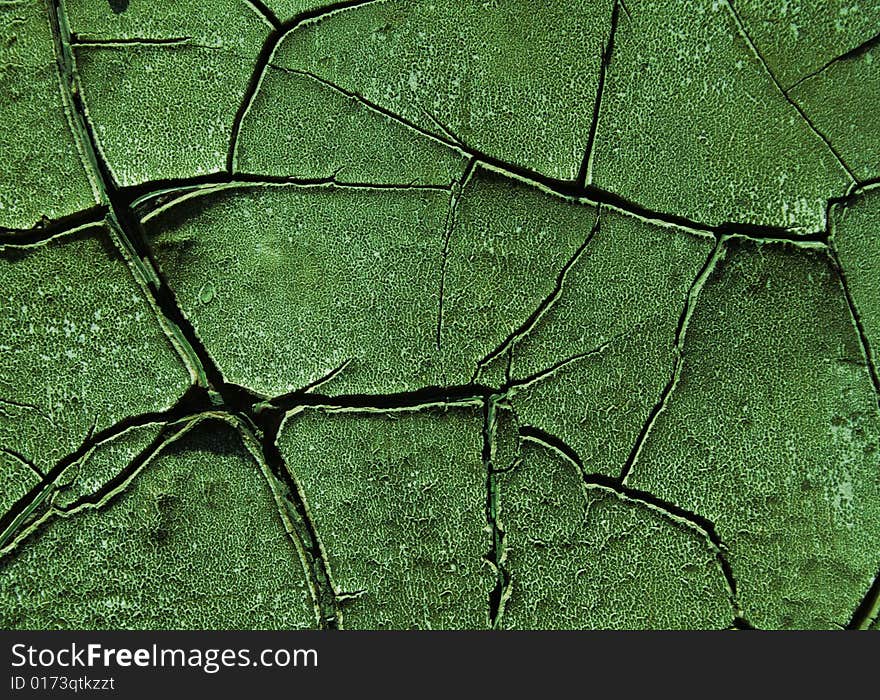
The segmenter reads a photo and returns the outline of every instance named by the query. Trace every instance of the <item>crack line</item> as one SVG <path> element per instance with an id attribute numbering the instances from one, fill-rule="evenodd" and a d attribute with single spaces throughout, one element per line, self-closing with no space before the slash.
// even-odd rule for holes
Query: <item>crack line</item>
<path id="1" fill-rule="evenodd" d="M 621 6 L 620 0 L 616 0 L 613 6 L 611 17 L 609 34 L 606 45 L 601 52 L 597 91 L 594 103 L 591 123 L 583 158 L 576 179 L 577 186 L 585 187 L 587 182 L 591 182 L 594 150 L 594 144 L 597 133 L 604 90 L 607 70 L 612 57 Z"/>
<path id="2" fill-rule="evenodd" d="M 726 0 L 726 5 L 731 13 L 741 35 L 749 46 L 763 67 L 782 96 L 797 112 L 817 137 L 821 139 L 853 182 L 857 181 L 856 176 L 830 141 L 814 124 L 801 107 L 793 100 L 789 96 L 782 86 L 763 55 L 753 41 L 733 4 L 733 0 Z"/>
<path id="3" fill-rule="evenodd" d="M 342 1 L 307 10 L 296 15 L 286 22 L 279 22 L 277 17 L 273 14 L 274 22 L 270 21 L 274 28 L 265 41 L 258 55 L 250 78 L 239 107 L 233 120 L 226 160 L 226 170 L 230 175 L 237 170 L 237 149 L 242 123 L 259 90 L 267 69 L 270 65 L 276 49 L 287 35 L 303 24 L 324 18 L 337 12 L 384 0 L 342 0 Z M 260 2 L 264 9 L 269 10 Z"/>
<path id="4" fill-rule="evenodd" d="M 879 34 L 865 41 L 861 44 L 836 57 L 832 58 L 816 70 L 798 79 L 785 90 L 786 94 L 792 91 L 802 83 L 819 75 L 836 63 L 848 61 L 858 58 L 872 49 L 880 45 L 880 34 Z"/>
<path id="5" fill-rule="evenodd" d="M 728 589 L 729 600 L 735 616 L 735 624 L 740 623 L 752 629 L 751 625 L 744 617 L 738 598 L 736 581 L 727 556 L 728 549 L 718 534 L 714 523 L 706 517 L 685 509 L 658 497 L 651 493 L 626 486 L 620 479 L 596 473 L 588 473 L 584 464 L 577 452 L 564 441 L 556 436 L 531 426 L 524 426 L 519 430 L 523 440 L 532 442 L 555 452 L 573 465 L 587 488 L 600 488 L 614 493 L 624 501 L 634 502 L 658 513 L 672 522 L 686 527 L 696 532 L 710 545 Z"/>
<path id="6" fill-rule="evenodd" d="M 723 253 L 725 239 L 719 239 L 710 253 L 688 289 L 684 306 L 675 332 L 673 344 L 673 363 L 671 375 L 642 427 L 621 471 L 619 482 L 624 484 L 636 462 L 657 418 L 665 409 L 669 399 L 679 379 L 684 357 L 684 342 L 685 334 L 696 304 L 698 296 L 710 274 Z"/>
<path id="7" fill-rule="evenodd" d="M 596 213 L 596 219 L 591 229 L 579 247 L 560 270 L 556 277 L 555 284 L 549 295 L 542 300 L 530 316 L 497 347 L 477 362 L 477 368 L 474 376 L 474 380 L 478 377 L 482 369 L 499 356 L 513 347 L 521 338 L 529 333 L 541 319 L 555 304 L 562 294 L 566 277 L 571 268 L 576 264 L 593 239 L 600 231 L 600 223 L 601 205 L 598 205 Z"/>
<path id="8" fill-rule="evenodd" d="M 441 252 L 441 265 L 438 298 L 438 313 L 435 344 L 437 351 L 441 350 L 442 340 L 443 312 L 444 307 L 446 278 L 450 245 L 459 205 L 464 196 L 464 192 L 474 172 L 478 161 L 472 157 L 468 162 L 456 186 L 452 188 L 450 195 L 450 202 L 446 217 L 443 246 Z"/>

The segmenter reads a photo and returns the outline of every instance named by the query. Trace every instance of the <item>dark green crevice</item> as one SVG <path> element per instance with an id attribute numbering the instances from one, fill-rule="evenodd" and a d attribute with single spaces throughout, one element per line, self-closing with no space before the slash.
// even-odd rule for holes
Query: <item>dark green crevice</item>
<path id="1" fill-rule="evenodd" d="M 13 504 L 11 508 L 0 518 L 0 548 L 4 547 L 27 523 L 27 519 L 32 516 L 34 507 L 44 499 L 68 468 L 79 461 L 98 445 L 119 436 L 130 429 L 156 423 L 169 424 L 215 410 L 207 391 L 202 387 L 193 386 L 183 395 L 173 407 L 163 411 L 146 413 L 126 418 L 111 426 L 97 431 L 91 430 L 78 448 L 57 462 L 52 468 L 45 472 L 44 478 Z"/>
<path id="2" fill-rule="evenodd" d="M 269 24 L 276 29 L 282 25 L 282 23 L 274 11 L 261 0 L 244 0 L 247 4 Z"/>
<path id="3" fill-rule="evenodd" d="M 593 107 L 593 111 L 585 149 L 581 164 L 575 182 L 581 187 L 585 187 L 591 176 L 594 147 L 601 111 L 601 105 L 605 87 L 607 70 L 612 58 L 621 5 L 620 0 L 616 0 L 613 5 L 607 42 L 601 53 L 597 89 Z"/>
<path id="4" fill-rule="evenodd" d="M 509 593 L 510 581 L 510 573 L 504 568 L 505 533 L 499 518 L 499 484 L 493 462 L 493 458 L 497 416 L 497 397 L 490 397 L 483 404 L 482 458 L 486 475 L 486 519 L 491 538 L 490 547 L 485 557 L 495 572 L 496 582 L 489 595 L 488 606 L 488 621 L 491 628 L 496 629 L 501 625 L 505 602 Z"/>
<path id="5" fill-rule="evenodd" d="M 261 447 L 263 458 L 275 479 L 284 487 L 283 499 L 289 507 L 290 520 L 294 527 L 300 550 L 304 553 L 304 564 L 316 597 L 315 603 L 322 629 L 339 629 L 341 612 L 335 589 L 331 580 L 327 558 L 315 526 L 311 518 L 304 494 L 292 471 L 288 466 L 277 444 L 279 434 L 286 412 L 274 410 L 265 410 L 254 416 L 252 432 Z"/>
<path id="6" fill-rule="evenodd" d="M 850 630 L 867 630 L 880 614 L 880 572 L 878 572 L 871 585 L 857 608 L 854 612 L 846 628 Z"/>
<path id="7" fill-rule="evenodd" d="M 190 36 L 153 38 L 145 37 L 125 38 L 103 39 L 85 37 L 81 37 L 72 31 L 70 34 L 70 42 L 71 46 L 91 46 L 106 47 L 136 45 L 145 45 L 174 46 L 188 43 L 194 38 Z"/>
<path id="8" fill-rule="evenodd" d="M 286 412 L 299 407 L 324 407 L 345 409 L 390 410 L 413 408 L 441 404 L 479 404 L 498 393 L 496 389 L 482 384 L 465 384 L 463 385 L 437 386 L 426 387 L 411 391 L 386 394 L 352 394 L 328 395 L 300 390 L 279 396 L 254 406 L 254 409 L 258 414 L 268 409 L 279 409 Z"/>
<path id="9" fill-rule="evenodd" d="M 102 223 L 105 219 L 109 208 L 104 205 L 99 205 L 62 217 L 54 219 L 44 219 L 35 226 L 27 229 L 16 229 L 0 227 L 0 247 L 22 247 L 36 245 L 74 229 L 85 226 Z"/>
<path id="10" fill-rule="evenodd" d="M 253 4 L 259 7 L 261 12 L 268 12 L 271 16 L 270 23 L 275 27 L 267 37 L 256 59 L 252 73 L 238 109 L 233 119 L 226 163 L 227 174 L 235 173 L 235 158 L 238 140 L 243 119 L 257 92 L 264 73 L 276 48 L 285 36 L 303 23 L 320 18 L 338 11 L 372 3 L 378 0 L 345 0 L 307 10 L 284 22 L 279 22 L 277 17 L 261 2 Z"/>
<path id="11" fill-rule="evenodd" d="M 750 625 L 743 615 L 738 601 L 736 581 L 730 564 L 727 558 L 727 548 L 718 534 L 713 522 L 706 517 L 658 497 L 651 493 L 625 485 L 619 477 L 613 477 L 602 474 L 588 472 L 579 454 L 563 440 L 554 435 L 532 426 L 522 426 L 519 434 L 526 439 L 553 450 L 571 462 L 587 486 L 597 486 L 613 491 L 625 499 L 643 504 L 665 515 L 671 519 L 688 523 L 705 536 L 715 551 L 717 562 L 728 587 L 736 620 L 745 625 Z"/>
<path id="12" fill-rule="evenodd" d="M 600 221 L 601 207 L 598 207 L 595 221 L 591 229 L 581 244 L 560 270 L 556 277 L 553 289 L 538 305 L 529 317 L 518 327 L 510 333 L 504 341 L 478 361 L 474 379 L 478 376 L 483 368 L 505 352 L 510 351 L 518 340 L 529 333 L 548 309 L 554 305 L 562 293 L 566 277 L 571 268 L 576 264 L 595 237 L 600 231 Z M 508 374 L 507 381 L 511 382 Z"/>

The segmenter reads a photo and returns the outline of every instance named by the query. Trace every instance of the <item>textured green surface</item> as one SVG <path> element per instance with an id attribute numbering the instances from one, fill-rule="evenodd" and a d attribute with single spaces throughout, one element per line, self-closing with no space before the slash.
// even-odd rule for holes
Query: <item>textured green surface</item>
<path id="1" fill-rule="evenodd" d="M 880 427 L 876 401 L 839 281 L 834 277 L 828 256 L 822 251 L 805 251 L 732 239 L 712 273 L 689 324 L 681 373 L 676 387 L 636 461 L 627 483 L 710 518 L 727 546 L 742 605 L 758 627 L 823 627 L 846 624 L 876 568 L 876 543 L 880 537 L 878 451 Z"/>
<path id="2" fill-rule="evenodd" d="M 95 197 L 78 149 L 67 123 L 61 85 L 56 67 L 52 35 L 41 0 L 26 0 L 21 2 L 0 4 L 0 83 L 3 87 L 0 107 L 0 227 L 23 228 L 33 226 L 42 218 L 56 218 L 68 215 L 95 203 Z"/>
<path id="3" fill-rule="evenodd" d="M 506 565 L 513 582 L 502 620 L 505 628 L 587 629 L 591 628 L 656 629 L 722 628 L 729 619 L 728 593 L 717 555 L 701 534 L 638 502 L 624 499 L 608 488 L 585 487 L 575 467 L 542 448 L 527 447 L 521 464 L 499 478 L 500 511 L 507 533 L 508 550 Z"/>
<path id="4" fill-rule="evenodd" d="M 228 425 L 205 422 L 159 454 L 135 483 L 104 512 L 84 510 L 58 521 L 45 536 L 21 549 L 0 580 L 4 605 L 0 613 L 3 628 L 255 628 L 314 628 L 316 621 L 297 555 L 275 514 L 275 502 L 257 466 Z"/>
<path id="5" fill-rule="evenodd" d="M 448 413 L 359 414 L 310 412 L 290 418 L 283 428 L 278 444 L 300 486 L 325 550 L 335 593 L 340 600 L 343 624 L 349 628 L 405 628 L 436 629 L 485 627 L 488 623 L 486 601 L 495 579 L 481 558 L 490 544 L 484 515 L 485 471 L 481 460 L 482 422 L 479 410 Z"/>
<path id="6" fill-rule="evenodd" d="M 880 257 L 879 6 L 873 2 L 580 0 L 533 3 L 416 0 L 157 2 L 146 0 L 0 1 L 0 626 L 16 628 L 687 628 L 875 628 L 880 599 Z"/>

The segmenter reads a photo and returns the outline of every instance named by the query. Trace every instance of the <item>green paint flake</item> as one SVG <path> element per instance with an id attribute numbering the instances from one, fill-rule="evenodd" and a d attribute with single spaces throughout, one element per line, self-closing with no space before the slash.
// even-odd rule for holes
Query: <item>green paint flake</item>
<path id="1" fill-rule="evenodd" d="M 73 138 L 63 100 L 50 27 L 44 4 L 36 0 L 0 3 L 0 137 L 0 227 L 29 228 L 43 220 L 63 217 L 94 205 L 97 195 L 86 174 L 81 154 Z"/>
<path id="2" fill-rule="evenodd" d="M 251 74 L 249 63 L 255 59 L 258 47 L 246 58 L 230 52 L 182 45 L 170 47 L 117 45 L 104 47 L 86 46 L 77 48 L 76 57 L 85 106 L 100 149 L 119 185 L 128 186 L 151 180 L 189 177 L 224 171 L 234 118 Z"/>
<path id="3" fill-rule="evenodd" d="M 832 209 L 831 216 L 834 245 L 846 275 L 847 287 L 864 329 L 865 334 L 875 357 L 880 350 L 880 188 L 873 188 L 847 202 Z"/>
<path id="4" fill-rule="evenodd" d="M 621 16 L 604 89 L 593 160 L 592 181 L 600 187 L 657 210 L 716 225 L 728 221 L 804 229 L 811 232 L 823 229 L 826 199 L 844 193 L 851 180 L 828 147 L 785 98 L 740 31 L 727 3 L 702 0 L 695 2 L 626 2 L 630 14 Z"/>
<path id="5" fill-rule="evenodd" d="M 704 535 L 640 503 L 626 499 L 603 487 L 586 487 L 573 465 L 542 448 L 527 446 L 520 466 L 499 476 L 500 512 L 506 535 L 506 569 L 510 575 L 510 590 L 500 626 L 509 629 L 723 629 L 733 617 L 727 586 L 717 555 Z"/>
<path id="6" fill-rule="evenodd" d="M 619 474 L 641 428 L 673 372 L 676 333 L 692 287 L 714 244 L 711 240 L 655 226 L 611 211 L 602 211 L 598 229 L 585 248 L 573 257 L 561 283 L 560 292 L 531 328 L 513 343 L 512 378 L 523 385 L 512 392 L 512 404 L 523 423 L 539 427 L 564 440 L 592 470 L 612 476 Z"/>
<path id="7" fill-rule="evenodd" d="M 176 290 L 182 307 L 228 380 L 271 396 L 299 389 L 346 365 L 327 389 L 337 393 L 376 393 L 412 390 L 439 382 L 435 348 L 441 249 L 450 196 L 446 191 L 331 187 L 259 186 L 226 188 L 186 198 L 146 221 L 160 265 Z"/>
<path id="8" fill-rule="evenodd" d="M 317 622 L 298 556 L 280 521 L 274 498 L 260 470 L 233 431 L 226 425 L 209 421 L 165 450 L 137 477 L 131 487 L 99 511 L 88 510 L 56 522 L 0 561 L 0 622 L 5 629 L 61 628 L 88 629 L 126 628 L 139 629 L 238 629 L 313 628 Z"/>
<path id="9" fill-rule="evenodd" d="M 735 0 L 733 2 L 754 40 L 784 87 L 788 88 L 797 81 L 819 70 L 829 62 L 877 36 L 880 31 L 880 6 L 872 0 L 825 0 L 819 3 L 808 0 L 788 0 L 781 2 L 774 0 Z"/>
<path id="10" fill-rule="evenodd" d="M 299 483 L 328 560 L 334 587 L 342 607 L 344 628 L 479 628 L 487 625 L 487 601 L 495 579 L 483 559 L 489 544 L 485 512 L 485 470 L 482 461 L 482 418 L 478 411 L 404 413 L 391 415 L 309 412 L 287 418 L 278 443 L 289 469 Z"/>
<path id="11" fill-rule="evenodd" d="M 45 470 L 79 446 L 92 428 L 99 431 L 135 415 L 171 407 L 190 385 L 187 371 L 157 321 L 155 313 L 132 276 L 125 259 L 114 248 L 104 227 L 91 225 L 32 247 L 0 247 L 0 287 L 9 300 L 0 307 L 0 336 L 3 346 L 3 362 L 0 368 L 0 445 L 13 448 Z"/>
<path id="12" fill-rule="evenodd" d="M 880 43 L 871 49 L 851 59 L 837 61 L 816 75 L 802 82 L 790 91 L 790 96 L 799 103 L 819 131 L 823 133 L 836 148 L 860 181 L 880 177 L 880 120 L 876 117 L 880 101 Z"/>
<path id="13" fill-rule="evenodd" d="M 306 178 L 332 178 L 338 182 L 386 184 L 424 184 L 447 185 L 459 178 L 464 168 L 464 157 L 447 147 L 388 117 L 371 110 L 355 99 L 321 83 L 308 75 L 287 72 L 271 67 L 262 78 L 259 89 L 244 118 L 237 144 L 235 168 L 237 172 Z"/>
<path id="14" fill-rule="evenodd" d="M 726 545 L 744 616 L 756 626 L 778 628 L 846 625 L 880 565 L 880 479 L 877 472 L 880 417 L 862 351 L 839 284 L 825 253 L 781 245 L 757 244 L 733 239 L 702 292 L 686 335 L 682 373 L 664 411 L 659 414 L 627 483 L 711 520 Z"/>
<path id="15" fill-rule="evenodd" d="M 862 0 L 809 3 L 804 0 L 498 2 L 174 0 L 0 0 L 0 615 L 6 628 L 803 628 L 876 627 L 880 560 L 880 286 L 878 158 L 878 7 Z"/>
<path id="16" fill-rule="evenodd" d="M 512 3 L 429 3 L 395 0 L 371 3 L 304 24 L 287 36 L 272 58 L 281 67 L 305 70 L 387 109 L 433 134 L 444 135 L 444 128 L 470 146 L 552 177 L 572 180 L 578 172 L 587 141 L 602 52 L 610 25 L 612 1 L 597 2 L 552 0 L 528 7 L 527 11 Z"/>

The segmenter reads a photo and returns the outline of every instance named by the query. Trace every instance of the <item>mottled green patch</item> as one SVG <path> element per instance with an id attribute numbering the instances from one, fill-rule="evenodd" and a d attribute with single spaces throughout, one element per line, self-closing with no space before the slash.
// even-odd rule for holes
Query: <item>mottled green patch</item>
<path id="1" fill-rule="evenodd" d="M 656 210 L 714 224 L 731 221 L 815 230 L 823 229 L 826 199 L 844 192 L 851 180 L 828 147 L 785 98 L 737 26 L 734 16 L 726 2 L 626 2 L 629 13 L 621 15 L 604 91 L 591 178 L 596 185 Z"/>
<path id="2" fill-rule="evenodd" d="M 176 291 L 181 305 L 228 380 L 272 396 L 304 387 L 345 364 L 343 372 L 326 388 L 336 393 L 377 393 L 409 390 L 438 383 L 439 369 L 434 357 L 440 272 L 440 258 L 450 194 L 442 190 L 393 190 L 335 187 L 228 187 L 182 200 L 146 222 L 160 263 Z"/>
<path id="3" fill-rule="evenodd" d="M 470 146 L 553 177 L 573 179 L 578 171 L 587 141 L 602 52 L 610 26 L 612 2 L 567 1 L 555 0 L 530 6 L 526 12 L 514 3 L 427 3 L 393 0 L 335 13 L 322 20 L 303 25 L 284 39 L 272 60 L 282 66 L 306 70 L 378 104 L 427 131 L 443 136 L 446 129 Z"/>
<path id="4" fill-rule="evenodd" d="M 479 628 L 488 625 L 488 599 L 495 577 L 483 559 L 491 542 L 485 523 L 486 475 L 482 459 L 482 417 L 477 409 L 393 414 L 363 414 L 310 412 L 289 417 L 278 442 L 291 473 L 300 483 L 307 506 L 326 553 L 334 588 L 342 608 L 342 623 L 346 628 Z"/>
<path id="5" fill-rule="evenodd" d="M 12 447 L 45 471 L 78 447 L 92 428 L 100 431 L 128 417 L 169 407 L 187 390 L 189 375 L 157 321 L 154 310 L 132 276 L 127 263 L 110 242 L 106 228 L 92 226 L 55 238 L 44 244 L 21 248 L 0 248 L 0 287 L 8 299 L 0 308 L 0 332 L 4 357 L 0 370 L 0 446 Z"/>
<path id="6" fill-rule="evenodd" d="M 29 228 L 44 218 L 53 219 L 69 215 L 96 204 L 96 192 L 87 177 L 81 153 L 74 140 L 63 99 L 50 26 L 44 3 L 37 0 L 22 0 L 0 4 L 0 165 L 0 227 Z"/>
<path id="7" fill-rule="evenodd" d="M 506 569 L 510 575 L 510 592 L 503 614 L 502 627 L 512 629 L 720 629 L 730 624 L 733 616 L 727 585 L 716 552 L 703 534 L 639 502 L 628 500 L 603 487 L 586 487 L 574 465 L 545 449 L 528 446 L 520 466 L 499 476 L 500 515 L 506 535 Z"/>
<path id="8" fill-rule="evenodd" d="M 877 471 L 880 418 L 861 348 L 839 283 L 824 252 L 733 239 L 702 293 L 687 332 L 681 375 L 664 411 L 659 415 L 627 483 L 712 520 L 727 549 L 745 617 L 759 627 L 828 627 L 846 625 L 877 571 L 880 560 L 880 476 Z"/>

